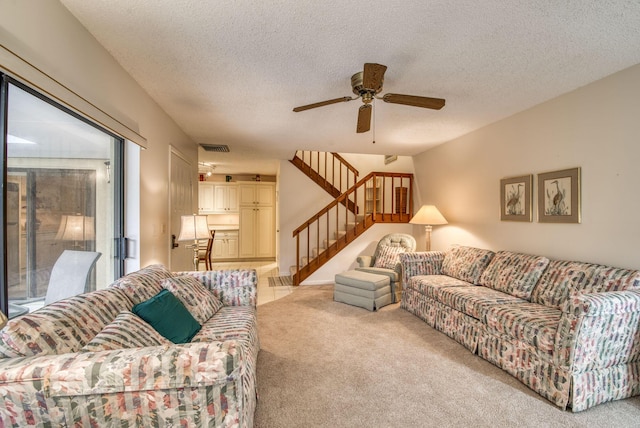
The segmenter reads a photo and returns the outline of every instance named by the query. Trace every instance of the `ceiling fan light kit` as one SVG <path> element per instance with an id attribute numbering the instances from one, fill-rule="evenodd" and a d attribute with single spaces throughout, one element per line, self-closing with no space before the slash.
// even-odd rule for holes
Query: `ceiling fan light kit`
<path id="1" fill-rule="evenodd" d="M 351 82 L 352 90 L 356 97 L 342 97 L 297 107 L 293 109 L 294 113 L 341 102 L 346 102 L 361 98 L 363 104 L 359 109 L 356 129 L 357 133 L 363 133 L 371 130 L 372 102 L 376 99 L 380 99 L 384 102 L 440 110 L 445 104 L 445 100 L 440 98 L 434 98 L 411 95 L 407 95 L 388 93 L 381 97 L 377 95 L 382 91 L 384 78 L 384 74 L 387 68 L 385 65 L 373 63 L 365 63 L 363 71 L 355 73 L 351 78 Z"/>

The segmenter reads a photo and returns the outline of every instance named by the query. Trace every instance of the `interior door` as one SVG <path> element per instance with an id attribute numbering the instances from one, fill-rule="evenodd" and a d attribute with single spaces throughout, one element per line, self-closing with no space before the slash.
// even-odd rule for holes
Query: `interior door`
<path id="1" fill-rule="evenodd" d="M 193 214 L 193 197 L 194 181 L 191 164 L 175 149 L 171 147 L 170 166 L 171 167 L 169 208 L 170 216 L 170 236 L 176 237 L 170 240 L 171 251 L 170 252 L 170 267 L 171 271 L 186 271 L 193 270 L 193 250 L 186 248 L 190 243 L 175 241 L 179 235 L 180 231 L 180 224 L 181 216 Z M 178 245 L 174 246 L 174 241 Z"/>

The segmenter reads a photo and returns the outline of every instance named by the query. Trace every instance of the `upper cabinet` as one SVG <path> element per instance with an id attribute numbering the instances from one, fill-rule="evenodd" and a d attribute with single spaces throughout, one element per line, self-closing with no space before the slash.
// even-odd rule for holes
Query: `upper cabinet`
<path id="1" fill-rule="evenodd" d="M 216 184 L 214 188 L 214 211 L 217 213 L 237 213 L 239 205 L 238 202 L 238 187 L 234 184 Z"/>
<path id="2" fill-rule="evenodd" d="M 275 183 L 241 183 L 239 186 L 239 197 L 241 206 L 273 206 L 275 197 Z"/>
<path id="3" fill-rule="evenodd" d="M 199 214 L 203 214 L 212 213 L 214 209 L 214 183 L 206 182 L 199 182 L 198 191 L 198 198 Z"/>
<path id="4" fill-rule="evenodd" d="M 205 182 L 199 182 L 199 214 L 223 214 L 238 213 L 239 204 L 238 201 L 238 187 L 236 184 Z"/>

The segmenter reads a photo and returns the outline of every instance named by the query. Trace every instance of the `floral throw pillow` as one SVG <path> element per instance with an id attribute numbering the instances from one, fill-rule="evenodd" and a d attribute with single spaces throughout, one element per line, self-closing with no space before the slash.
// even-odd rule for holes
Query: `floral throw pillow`
<path id="1" fill-rule="evenodd" d="M 163 288 L 167 289 L 176 296 L 201 326 L 218 311 L 223 306 L 222 302 L 197 279 L 189 275 L 184 275 L 166 279 L 162 284 Z"/>
<path id="2" fill-rule="evenodd" d="M 383 245 L 380 248 L 377 256 L 374 263 L 374 267 L 390 269 L 394 269 L 396 265 L 399 261 L 399 254 L 404 253 L 406 248 L 398 246 L 387 246 Z"/>
<path id="3" fill-rule="evenodd" d="M 165 338 L 150 325 L 136 315 L 128 311 L 121 311 L 114 321 L 107 325 L 88 343 L 81 349 L 84 351 L 94 352 L 101 351 L 165 345 L 173 344 Z"/>

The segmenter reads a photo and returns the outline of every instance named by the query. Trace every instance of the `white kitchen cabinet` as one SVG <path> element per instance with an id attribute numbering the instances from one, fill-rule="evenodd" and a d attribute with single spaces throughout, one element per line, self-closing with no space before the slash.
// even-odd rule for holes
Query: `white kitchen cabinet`
<path id="1" fill-rule="evenodd" d="M 216 184 L 214 187 L 214 213 L 226 214 L 231 213 L 237 213 L 239 205 L 238 202 L 238 188 L 236 184 Z"/>
<path id="2" fill-rule="evenodd" d="M 240 227 L 239 258 L 261 258 L 274 257 L 275 249 L 275 232 L 274 211 L 273 207 L 264 207 L 240 206 Z"/>
<path id="3" fill-rule="evenodd" d="M 239 258 L 270 258 L 275 256 L 275 183 L 245 183 L 241 182 L 238 186 L 239 194 L 239 222 L 240 226 L 239 243 Z"/>
<path id="4" fill-rule="evenodd" d="M 203 214 L 212 213 L 214 210 L 214 183 L 206 182 L 199 182 L 198 191 L 198 198 L 199 214 Z"/>
<path id="5" fill-rule="evenodd" d="M 273 206 L 275 197 L 275 183 L 239 183 L 239 197 L 241 206 Z"/>
<path id="6" fill-rule="evenodd" d="M 237 214 L 239 203 L 238 194 L 238 185 L 233 184 L 208 182 L 199 182 L 198 192 L 199 200 L 199 214 Z"/>
<path id="7" fill-rule="evenodd" d="M 213 255 L 212 256 L 213 261 L 225 259 L 234 259 L 238 258 L 238 243 L 239 235 L 238 231 L 216 231 L 212 251 Z"/>

